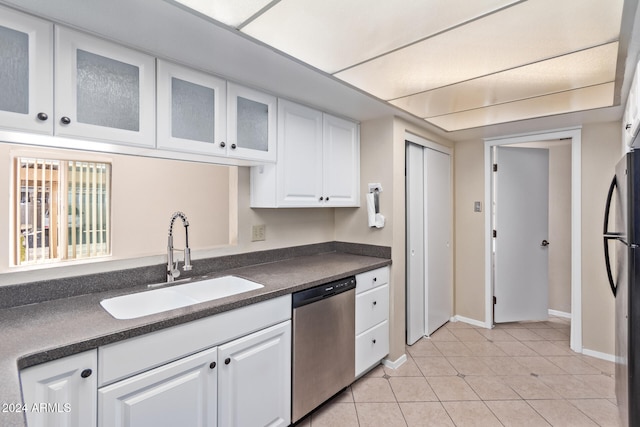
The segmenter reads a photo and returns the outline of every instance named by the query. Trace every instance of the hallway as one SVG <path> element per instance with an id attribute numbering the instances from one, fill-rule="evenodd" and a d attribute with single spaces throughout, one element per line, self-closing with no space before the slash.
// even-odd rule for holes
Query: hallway
<path id="1" fill-rule="evenodd" d="M 618 426 L 614 384 L 614 363 L 574 353 L 569 349 L 569 320 L 552 316 L 548 321 L 500 324 L 491 330 L 479 328 L 461 322 L 445 324 L 430 339 L 424 338 L 407 348 L 407 361 L 397 370 L 379 366 L 300 423 L 300 427 L 341 426 L 373 426 L 377 427 L 408 426 L 482 426 L 561 426 Z"/>

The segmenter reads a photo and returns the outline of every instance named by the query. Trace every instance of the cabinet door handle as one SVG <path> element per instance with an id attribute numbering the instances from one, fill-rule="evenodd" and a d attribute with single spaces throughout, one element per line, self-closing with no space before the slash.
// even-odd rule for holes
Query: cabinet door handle
<path id="1" fill-rule="evenodd" d="M 226 358 L 225 361 L 225 365 L 229 365 L 231 361 L 231 360 L 230 358 Z"/>
<path id="2" fill-rule="evenodd" d="M 46 113 L 42 112 L 41 112 L 37 114 L 37 116 L 38 120 L 43 121 L 49 120 L 48 119 L 48 115 Z"/>
<path id="3" fill-rule="evenodd" d="M 69 117 L 65 116 L 63 116 L 62 118 L 61 116 L 60 122 L 65 125 L 67 125 L 71 123 L 71 119 Z"/>
<path id="4" fill-rule="evenodd" d="M 85 369 L 81 372 L 80 376 L 83 378 L 87 378 L 92 375 L 92 370 L 90 369 Z"/>
<path id="5" fill-rule="evenodd" d="M 209 369 L 214 369 L 216 367 L 217 363 L 214 361 L 215 362 L 211 362 L 209 366 L 211 368 Z"/>

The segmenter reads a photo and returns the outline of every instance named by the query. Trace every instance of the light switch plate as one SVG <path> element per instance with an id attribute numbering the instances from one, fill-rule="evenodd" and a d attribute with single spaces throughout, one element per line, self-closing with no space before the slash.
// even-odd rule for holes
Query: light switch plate
<path id="1" fill-rule="evenodd" d="M 478 201 L 475 201 L 474 204 L 474 212 L 482 212 L 482 202 Z"/>
<path id="2" fill-rule="evenodd" d="M 260 225 L 253 225 L 252 228 L 252 241 L 262 241 L 266 240 L 266 225 L 262 224 Z"/>

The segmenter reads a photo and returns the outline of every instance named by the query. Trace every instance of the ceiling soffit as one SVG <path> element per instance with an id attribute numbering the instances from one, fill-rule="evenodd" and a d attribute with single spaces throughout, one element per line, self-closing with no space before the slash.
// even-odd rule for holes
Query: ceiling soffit
<path id="1" fill-rule="evenodd" d="M 616 77 L 621 75 L 617 67 L 623 0 L 490 0 L 470 2 L 466 0 L 407 0 L 373 3 L 368 0 L 251 0 L 244 2 L 229 0 L 179 0 L 183 4 L 393 105 L 446 131 L 454 131 L 496 124 L 613 106 Z"/>

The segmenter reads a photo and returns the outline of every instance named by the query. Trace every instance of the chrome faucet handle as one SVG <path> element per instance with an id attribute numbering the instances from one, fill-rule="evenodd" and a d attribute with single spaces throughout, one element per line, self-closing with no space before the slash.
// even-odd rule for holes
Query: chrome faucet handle
<path id="1" fill-rule="evenodd" d="M 180 275 L 181 274 L 179 269 L 178 266 L 178 261 L 176 260 L 174 264 L 170 267 L 169 275 L 174 278 L 178 278 Z"/>

